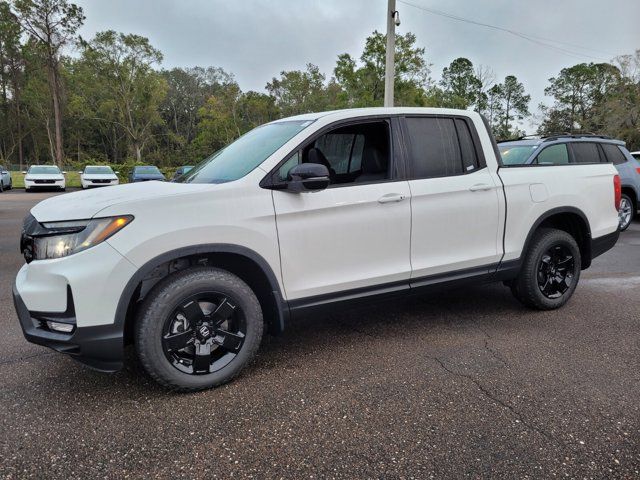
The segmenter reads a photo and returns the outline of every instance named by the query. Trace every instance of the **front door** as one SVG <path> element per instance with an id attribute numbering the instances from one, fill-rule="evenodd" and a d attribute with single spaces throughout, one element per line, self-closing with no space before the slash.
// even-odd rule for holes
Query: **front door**
<path id="1" fill-rule="evenodd" d="M 407 180 L 394 180 L 394 147 L 391 140 L 391 121 L 385 119 L 338 127 L 323 133 L 284 162 L 279 171 L 282 180 L 286 180 L 288 170 L 298 163 L 312 161 L 327 165 L 331 173 L 331 184 L 327 189 L 317 192 L 291 193 L 274 189 L 273 195 L 281 258 L 282 276 L 288 301 L 317 296 L 344 296 L 347 291 L 361 289 L 358 294 L 383 286 L 404 285 L 410 276 L 410 225 L 411 219 L 409 186 Z"/>

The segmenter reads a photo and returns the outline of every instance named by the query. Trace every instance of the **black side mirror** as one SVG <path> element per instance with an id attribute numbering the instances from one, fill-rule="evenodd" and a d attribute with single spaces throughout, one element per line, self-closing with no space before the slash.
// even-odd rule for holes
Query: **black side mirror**
<path id="1" fill-rule="evenodd" d="M 330 175 L 327 167 L 321 164 L 313 163 L 302 163 L 292 168 L 289 172 L 286 190 L 292 192 L 299 193 L 305 191 L 317 191 L 326 189 L 330 183 Z"/>

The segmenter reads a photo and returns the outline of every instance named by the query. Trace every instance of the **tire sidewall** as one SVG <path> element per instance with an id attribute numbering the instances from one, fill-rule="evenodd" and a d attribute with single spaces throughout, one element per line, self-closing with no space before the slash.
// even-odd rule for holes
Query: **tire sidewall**
<path id="1" fill-rule="evenodd" d="M 623 226 L 619 225 L 618 230 L 622 232 L 628 229 L 632 222 L 634 217 L 634 210 L 633 206 L 634 206 L 633 202 L 629 196 L 625 194 L 622 194 L 621 198 L 627 200 L 631 206 L 632 210 L 632 212 L 629 221 L 626 225 Z"/>
<path id="2" fill-rule="evenodd" d="M 252 290 L 244 282 L 234 275 L 219 269 L 198 267 L 174 274 L 161 281 L 147 297 L 141 308 L 136 328 L 135 342 L 139 357 L 148 373 L 154 378 L 169 387 L 178 390 L 198 390 L 215 386 L 225 383 L 237 376 L 253 358 L 259 346 L 263 332 L 263 319 L 260 305 Z M 162 344 L 162 338 L 165 321 L 179 303 L 194 294 L 214 290 L 232 298 L 243 312 L 247 331 L 241 349 L 228 365 L 215 372 L 202 375 L 193 375 L 181 372 L 173 366 L 166 357 Z"/>
<path id="3" fill-rule="evenodd" d="M 581 270 L 581 256 L 579 248 L 574 238 L 566 232 L 558 230 L 548 230 L 537 239 L 531 252 L 527 259 L 528 278 L 531 285 L 518 285 L 519 292 L 526 290 L 526 292 L 537 308 L 546 309 L 555 309 L 560 307 L 566 303 L 572 296 L 579 282 Z M 567 291 L 558 298 L 552 299 L 545 296 L 540 289 L 537 282 L 537 274 L 543 255 L 552 247 L 558 245 L 564 246 L 569 249 L 574 258 L 574 275 L 572 283 Z"/>

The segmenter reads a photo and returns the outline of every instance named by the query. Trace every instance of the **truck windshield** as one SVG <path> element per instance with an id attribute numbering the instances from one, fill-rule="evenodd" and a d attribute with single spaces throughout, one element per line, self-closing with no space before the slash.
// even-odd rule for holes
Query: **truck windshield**
<path id="1" fill-rule="evenodd" d="M 525 163 L 526 161 L 537 147 L 536 145 L 499 145 L 499 148 L 502 159 L 503 165 L 520 165 Z"/>
<path id="2" fill-rule="evenodd" d="M 268 124 L 252 130 L 235 141 L 207 158 L 182 177 L 178 178 L 176 182 L 185 183 L 221 183 L 233 181 L 241 178 L 253 170 L 288 141 L 313 122 L 308 120 L 300 121 L 285 121 Z"/>

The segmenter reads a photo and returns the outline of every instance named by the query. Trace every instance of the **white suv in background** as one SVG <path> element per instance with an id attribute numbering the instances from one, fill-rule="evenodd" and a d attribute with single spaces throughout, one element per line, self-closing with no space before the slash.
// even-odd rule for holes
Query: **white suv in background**
<path id="1" fill-rule="evenodd" d="M 503 281 L 526 307 L 548 310 L 561 307 L 574 293 L 582 270 L 618 241 L 618 211 L 621 195 L 620 179 L 613 164 L 503 166 L 496 144 L 482 117 L 475 112 L 424 108 L 374 108 L 310 114 L 279 120 L 255 129 L 205 160 L 175 183 L 150 181 L 53 197 L 36 205 L 26 219 L 20 245 L 27 263 L 19 270 L 14 287 L 15 305 L 26 339 L 71 355 L 96 369 L 114 371 L 122 367 L 124 345 L 133 343 L 142 365 L 155 380 L 168 388 L 185 391 L 212 387 L 233 379 L 253 359 L 266 329 L 280 333 L 290 319 L 315 310 L 413 294 L 423 294 L 434 289 L 491 281 Z"/>
<path id="2" fill-rule="evenodd" d="M 83 189 L 95 187 L 100 187 L 114 185 L 119 185 L 119 180 L 117 174 L 119 172 L 114 172 L 112 168 L 108 166 L 85 166 L 84 170 L 79 172 L 80 176 L 81 185 Z"/>
<path id="3" fill-rule="evenodd" d="M 46 188 L 47 189 L 56 188 L 64 191 L 66 188 L 65 172 L 61 171 L 58 166 L 44 165 L 33 165 L 26 171 L 22 173 L 25 174 L 24 183 L 26 193 L 33 190 Z"/>

